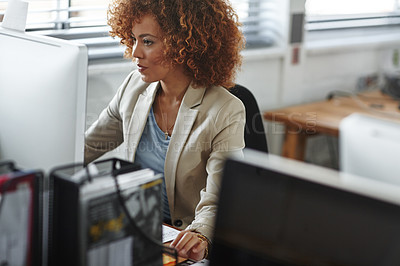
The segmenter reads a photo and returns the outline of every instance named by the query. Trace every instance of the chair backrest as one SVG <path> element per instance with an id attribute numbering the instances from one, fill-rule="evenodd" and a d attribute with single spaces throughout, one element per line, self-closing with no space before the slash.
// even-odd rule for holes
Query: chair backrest
<path id="1" fill-rule="evenodd" d="M 241 100 L 245 106 L 246 112 L 245 140 L 246 147 L 249 148 L 268 153 L 268 148 L 267 141 L 262 118 L 257 102 L 255 98 L 251 92 L 246 88 L 240 85 L 236 84 L 233 88 L 230 89 L 230 92 Z"/>

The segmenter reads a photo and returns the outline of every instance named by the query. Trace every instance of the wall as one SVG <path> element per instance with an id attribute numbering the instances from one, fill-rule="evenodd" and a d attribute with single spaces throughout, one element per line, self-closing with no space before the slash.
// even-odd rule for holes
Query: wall
<path id="1" fill-rule="evenodd" d="M 309 41 L 302 46 L 302 55 L 301 62 L 295 72 L 291 71 L 291 66 L 286 64 L 290 51 L 286 48 L 277 48 L 243 51 L 244 60 L 242 68 L 237 77 L 237 83 L 245 86 L 253 92 L 259 104 L 261 111 L 296 104 L 320 100 L 324 99 L 329 93 L 335 90 L 355 91 L 360 78 L 367 75 L 378 74 L 389 64 L 393 51 L 400 48 L 400 34 L 392 33 L 369 36 L 365 35 L 340 39 Z M 91 63 L 89 67 L 87 124 L 91 124 L 97 117 L 99 112 L 104 108 L 126 76 L 133 68 L 133 64 L 127 61 L 107 63 Z M 282 139 L 283 128 L 277 124 L 265 122 L 265 126 L 268 134 L 267 140 L 272 153 L 280 154 Z M 326 145 L 317 142 L 333 141 L 320 138 L 313 145 L 309 145 L 306 157 L 309 161 L 321 164 L 325 164 L 324 160 L 331 160 L 322 157 L 329 156 Z M 322 145 L 322 148 L 315 149 L 314 145 Z M 323 150 L 323 155 L 314 151 Z"/>

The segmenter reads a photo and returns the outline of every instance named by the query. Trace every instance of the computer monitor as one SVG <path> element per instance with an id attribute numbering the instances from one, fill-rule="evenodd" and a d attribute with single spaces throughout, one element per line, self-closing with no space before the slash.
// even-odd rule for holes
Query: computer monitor
<path id="1" fill-rule="evenodd" d="M 21 168 L 39 168 L 47 171 L 53 167 L 67 163 L 83 161 L 86 102 L 88 56 L 86 47 L 69 41 L 0 28 L 0 160 L 12 160 Z"/>
<path id="2" fill-rule="evenodd" d="M 210 255 L 210 265 L 400 265 L 400 188 L 386 183 L 338 172 L 334 170 L 262 153 L 247 151 L 244 159 L 233 158 L 226 161 L 221 188 L 212 249 Z"/>
<path id="3" fill-rule="evenodd" d="M 400 155 L 400 111 L 397 120 L 391 120 L 383 118 L 379 118 L 367 115 L 355 113 L 343 119 L 340 124 L 339 129 L 339 167 L 341 171 L 350 173 L 395 184 L 400 185 L 400 165 L 399 161 Z"/>
<path id="4" fill-rule="evenodd" d="M 43 261 L 42 256 L 42 215 L 42 202 L 43 176 L 40 171 L 18 171 L 12 167 L 7 171 L 0 171 L 0 265 L 22 265 L 27 266 L 42 265 Z M 0 161 L 0 166 L 4 166 Z"/>

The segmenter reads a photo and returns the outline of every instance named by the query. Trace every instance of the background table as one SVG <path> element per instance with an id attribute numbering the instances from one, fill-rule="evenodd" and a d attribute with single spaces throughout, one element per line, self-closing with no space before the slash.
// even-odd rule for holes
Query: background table
<path id="1" fill-rule="evenodd" d="M 338 137 L 339 133 L 339 129 L 340 121 L 345 117 L 355 112 L 362 113 L 384 118 L 400 120 L 399 101 L 385 94 L 379 90 L 375 90 L 353 95 L 334 96 L 330 99 L 322 101 L 299 105 L 292 106 L 284 108 L 266 111 L 263 115 L 264 119 L 270 121 L 283 123 L 285 126 L 285 136 L 282 151 L 282 156 L 303 161 L 306 142 L 307 137 L 319 134 L 325 134 Z"/>

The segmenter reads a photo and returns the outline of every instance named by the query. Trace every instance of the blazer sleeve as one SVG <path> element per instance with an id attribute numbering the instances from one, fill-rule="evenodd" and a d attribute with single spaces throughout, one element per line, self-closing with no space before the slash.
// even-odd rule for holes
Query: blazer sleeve
<path id="1" fill-rule="evenodd" d="M 85 133 L 84 163 L 87 164 L 93 161 L 107 152 L 117 148 L 124 141 L 123 134 L 123 128 L 122 119 L 120 111 L 120 105 L 122 97 L 127 86 L 132 76 L 132 72 L 125 80 L 120 87 L 117 92 L 108 105 L 101 113 L 98 118 L 89 128 Z"/>
<path id="2" fill-rule="evenodd" d="M 223 169 L 225 161 L 228 156 L 234 155 L 243 156 L 242 150 L 245 146 L 244 139 L 245 117 L 245 108 L 242 102 L 238 98 L 233 98 L 222 106 L 216 117 L 214 126 L 215 132 L 211 145 L 211 152 L 206 165 L 207 176 L 206 187 L 201 190 L 200 195 L 200 200 L 196 208 L 194 221 L 189 225 L 187 229 L 195 231 L 204 235 L 211 241 L 216 214 Z"/>

